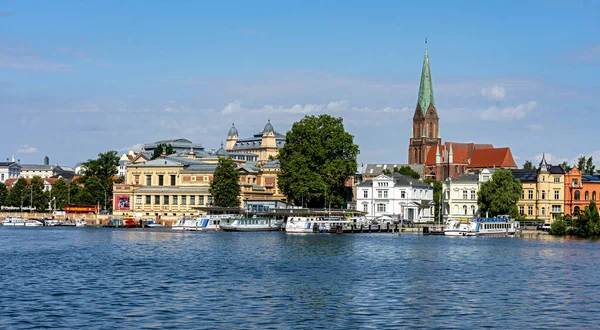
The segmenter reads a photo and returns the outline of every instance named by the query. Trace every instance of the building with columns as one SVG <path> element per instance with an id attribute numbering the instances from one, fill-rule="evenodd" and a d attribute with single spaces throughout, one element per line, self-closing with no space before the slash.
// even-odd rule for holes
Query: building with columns
<path id="1" fill-rule="evenodd" d="M 430 222 L 434 220 L 433 185 L 425 183 L 408 176 L 396 173 L 389 175 L 382 174 L 370 180 L 367 180 L 357 185 L 357 196 L 356 209 L 367 213 L 368 220 L 376 220 L 382 217 L 389 217 L 393 219 L 402 219 L 417 222 Z"/>
<path id="2" fill-rule="evenodd" d="M 463 143 L 449 142 L 443 143 L 439 133 L 439 118 L 435 102 L 433 88 L 427 44 L 426 46 L 416 107 L 413 117 L 412 132 L 409 140 L 408 155 L 408 163 L 424 165 L 425 178 L 432 178 L 441 181 L 449 177 L 455 177 L 468 173 L 476 173 L 484 168 L 492 168 L 497 167 L 501 168 L 516 169 L 517 167 L 509 148 L 495 148 L 492 144 Z"/>

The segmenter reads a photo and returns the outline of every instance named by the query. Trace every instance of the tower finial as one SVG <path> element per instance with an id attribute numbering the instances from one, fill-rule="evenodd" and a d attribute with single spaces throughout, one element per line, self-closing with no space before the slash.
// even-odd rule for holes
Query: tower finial
<path id="1" fill-rule="evenodd" d="M 427 46 L 428 41 L 427 43 L 427 36 L 425 39 L 425 43 Z"/>

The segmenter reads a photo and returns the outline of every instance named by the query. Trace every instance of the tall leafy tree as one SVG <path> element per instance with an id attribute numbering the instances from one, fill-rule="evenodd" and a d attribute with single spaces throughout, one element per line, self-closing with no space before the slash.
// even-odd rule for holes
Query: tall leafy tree
<path id="1" fill-rule="evenodd" d="M 90 193 L 89 194 L 91 203 L 98 204 L 98 203 L 106 209 L 107 205 L 108 198 L 109 194 L 105 195 L 105 190 L 100 178 L 95 175 L 87 180 L 83 189 Z M 86 196 L 87 199 L 87 193 Z"/>
<path id="2" fill-rule="evenodd" d="M 399 168 L 394 168 L 394 172 L 400 173 L 401 174 L 410 176 L 415 179 L 420 179 L 420 174 L 412 169 L 410 166 L 402 166 Z"/>
<path id="3" fill-rule="evenodd" d="M 532 162 L 528 160 L 523 164 L 523 169 L 525 169 L 529 170 L 534 169 L 534 166 Z"/>
<path id="4" fill-rule="evenodd" d="M 433 183 L 434 187 L 433 199 L 435 204 L 434 212 L 436 219 L 436 220 L 440 218 L 439 217 L 441 210 L 440 198 L 442 194 L 442 183 L 432 178 L 428 178 L 424 180 L 427 183 Z"/>
<path id="5" fill-rule="evenodd" d="M 44 182 L 39 176 L 35 176 L 30 180 L 29 197 L 24 199 L 28 200 L 28 205 L 32 206 L 38 210 L 46 210 L 48 207 L 48 194 L 44 190 Z"/>
<path id="6" fill-rule="evenodd" d="M 165 153 L 166 155 L 170 155 L 175 153 L 172 145 L 170 144 L 169 144 L 165 146 Z"/>
<path id="7" fill-rule="evenodd" d="M 51 192 L 53 207 L 55 204 L 57 209 L 63 209 L 65 204 L 67 204 L 69 197 L 69 188 L 66 182 L 62 178 L 58 178 L 53 185 Z"/>
<path id="8" fill-rule="evenodd" d="M 151 158 L 152 160 L 158 158 L 162 155 L 164 151 L 163 149 L 163 145 L 161 144 L 159 144 L 154 151 L 152 156 Z"/>
<path id="9" fill-rule="evenodd" d="M 5 184 L 0 182 L 0 205 L 7 205 L 6 202 L 6 200 L 8 196 L 8 192 L 7 188 Z"/>
<path id="10" fill-rule="evenodd" d="M 325 206 L 340 207 L 345 206 L 345 183 L 348 177 L 355 174 L 357 167 L 358 146 L 354 143 L 352 135 L 345 131 L 342 118 L 337 118 L 324 114 L 319 116 L 306 116 L 294 124 L 286 136 L 286 143 L 279 153 L 280 166 L 281 170 L 278 174 L 278 183 L 279 187 L 289 200 L 299 206 L 303 199 L 307 207 L 321 207 Z"/>
<path id="11" fill-rule="evenodd" d="M 89 198 L 95 205 L 99 200 L 101 205 L 104 205 L 104 194 L 106 193 L 106 206 L 108 210 L 112 210 L 112 192 L 115 175 L 118 173 L 118 168 L 119 158 L 116 151 L 109 151 L 98 154 L 98 158 L 94 159 L 91 159 L 84 163 L 86 169 L 83 177 L 78 180 L 87 186 L 87 181 L 93 178 L 97 178 L 99 181 L 92 181 L 92 187 L 85 189 L 90 194 L 84 193 L 85 197 L 78 200 L 86 200 Z"/>
<path id="12" fill-rule="evenodd" d="M 591 156 L 586 160 L 585 173 L 585 174 L 589 175 L 593 175 L 595 171 L 595 167 L 592 156 Z"/>
<path id="13" fill-rule="evenodd" d="M 25 195 L 28 190 L 28 184 L 24 178 L 19 178 L 15 183 L 11 189 L 6 200 L 7 205 L 18 207 L 21 206 L 25 206 L 29 205 L 25 203 Z"/>
<path id="14" fill-rule="evenodd" d="M 213 198 L 215 205 L 223 207 L 234 207 L 239 206 L 240 202 L 239 198 L 241 193 L 239 181 L 239 174 L 235 166 L 233 159 L 225 157 L 219 157 L 218 167 L 215 170 L 213 180 L 210 185 L 209 191 Z"/>
<path id="15" fill-rule="evenodd" d="M 600 235 L 600 215 L 596 204 L 594 200 L 591 200 L 589 206 L 586 206 L 583 212 L 574 223 L 575 230 L 575 234 L 578 236 L 584 237 Z"/>
<path id="16" fill-rule="evenodd" d="M 569 171 L 573 168 L 567 163 L 569 162 L 565 161 L 561 164 L 561 166 L 564 170 L 568 172 Z"/>
<path id="17" fill-rule="evenodd" d="M 582 155 L 578 158 L 577 167 L 580 171 L 585 172 L 586 168 L 586 161 L 587 163 L 586 157 Z"/>
<path id="18" fill-rule="evenodd" d="M 505 215 L 510 215 L 515 219 L 518 215 L 518 211 L 516 203 L 519 199 L 522 193 L 522 187 L 519 181 L 515 180 L 510 170 L 500 169 L 496 169 L 492 176 L 492 179 L 482 184 L 478 194 L 478 205 L 483 215 L 484 214 L 489 213 L 490 216 Z"/>

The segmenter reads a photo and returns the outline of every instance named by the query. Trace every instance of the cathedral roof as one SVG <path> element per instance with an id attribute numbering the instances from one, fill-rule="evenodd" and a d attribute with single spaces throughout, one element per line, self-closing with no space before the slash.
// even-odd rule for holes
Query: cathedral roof
<path id="1" fill-rule="evenodd" d="M 428 53 L 427 42 L 426 40 L 426 46 L 423 64 L 421 77 L 418 98 L 418 106 L 419 104 L 424 115 L 427 111 L 430 104 L 431 104 L 435 107 L 434 95 L 433 90 L 430 68 Z"/>
<path id="2" fill-rule="evenodd" d="M 518 168 L 513 158 L 510 148 L 505 148 L 495 148 L 481 149 L 473 150 L 469 167 L 474 168 L 491 168 L 495 167 L 512 168 Z"/>

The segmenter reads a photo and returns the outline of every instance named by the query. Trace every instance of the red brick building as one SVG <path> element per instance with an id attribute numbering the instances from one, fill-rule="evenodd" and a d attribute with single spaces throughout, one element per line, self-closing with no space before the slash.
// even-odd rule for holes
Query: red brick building
<path id="1" fill-rule="evenodd" d="M 490 144 L 463 143 L 451 142 L 442 143 L 439 133 L 439 117 L 436 110 L 427 48 L 426 46 L 418 97 L 418 101 L 413 118 L 412 134 L 409 142 L 408 159 L 408 164 L 421 164 L 425 166 L 425 177 L 434 178 L 439 181 L 444 180 L 449 177 L 456 177 L 463 174 L 477 172 L 484 168 L 503 168 L 516 169 L 517 165 L 514 161 L 510 148 L 496 148 Z"/>

